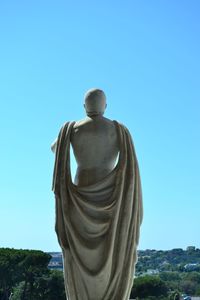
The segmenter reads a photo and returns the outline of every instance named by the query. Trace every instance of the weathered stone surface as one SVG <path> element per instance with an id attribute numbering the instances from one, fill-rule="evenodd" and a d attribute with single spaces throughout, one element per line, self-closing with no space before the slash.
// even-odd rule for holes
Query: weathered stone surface
<path id="1" fill-rule="evenodd" d="M 112 121 L 103 117 L 106 106 L 105 94 L 100 90 L 90 90 L 86 95 L 85 100 L 86 118 L 77 122 L 68 122 L 64 124 L 60 131 L 57 141 L 52 145 L 52 149 L 56 154 L 53 181 L 53 189 L 56 201 L 56 231 L 59 243 L 62 249 L 64 268 L 66 295 L 68 300 L 129 300 L 137 258 L 137 247 L 139 240 L 139 234 L 143 216 L 142 198 L 140 178 L 138 164 L 131 136 L 127 128 L 116 121 Z M 70 167 L 70 144 L 71 142 L 78 167 L 74 182 L 72 181 Z M 119 158 L 117 164 L 115 165 L 118 154 Z"/>

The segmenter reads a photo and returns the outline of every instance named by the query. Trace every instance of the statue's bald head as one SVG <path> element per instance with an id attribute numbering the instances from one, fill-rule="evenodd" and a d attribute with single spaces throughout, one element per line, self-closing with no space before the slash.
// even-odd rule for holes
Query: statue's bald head
<path id="1" fill-rule="evenodd" d="M 98 89 L 94 88 L 96 89 L 91 89 L 86 92 L 84 99 L 85 103 L 84 105 L 86 112 L 88 116 L 99 115 L 103 115 L 106 107 L 107 106 L 106 102 L 106 98 L 105 94 L 102 90 Z"/>

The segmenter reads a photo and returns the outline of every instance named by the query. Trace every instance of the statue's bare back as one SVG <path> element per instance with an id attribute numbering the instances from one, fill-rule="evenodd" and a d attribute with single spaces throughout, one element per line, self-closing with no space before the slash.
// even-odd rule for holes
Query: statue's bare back
<path id="1" fill-rule="evenodd" d="M 92 116 L 84 119 L 75 123 L 72 132 L 71 138 L 71 142 L 74 154 L 77 164 L 77 169 L 75 179 L 75 184 L 82 186 L 89 185 L 99 181 L 111 172 L 114 168 L 119 150 L 117 130 L 114 122 L 102 116 Z"/>

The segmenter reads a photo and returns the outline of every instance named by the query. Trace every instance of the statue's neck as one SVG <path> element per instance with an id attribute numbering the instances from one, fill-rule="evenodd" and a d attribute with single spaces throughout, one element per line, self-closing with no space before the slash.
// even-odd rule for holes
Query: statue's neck
<path id="1" fill-rule="evenodd" d="M 92 112 L 86 112 L 87 116 L 91 118 L 103 118 L 103 114 L 102 113 Z"/>

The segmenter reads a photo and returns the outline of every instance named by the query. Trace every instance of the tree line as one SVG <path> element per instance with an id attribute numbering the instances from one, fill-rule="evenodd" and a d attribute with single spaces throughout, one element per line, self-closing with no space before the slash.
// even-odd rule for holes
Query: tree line
<path id="1" fill-rule="evenodd" d="M 200 272 L 173 272 L 165 271 L 160 273 L 157 275 L 146 275 L 135 278 L 134 283 L 132 288 L 131 297 L 132 299 L 147 300 L 175 300 L 173 299 L 179 300 L 181 294 L 185 294 L 195 296 L 200 296 Z"/>
<path id="2" fill-rule="evenodd" d="M 48 269 L 48 264 L 51 258 L 50 255 L 41 251 L 33 250 L 20 250 L 9 248 L 0 248 L 0 300 L 41 300 L 66 300 L 64 289 L 64 283 L 63 276 L 62 272 L 58 271 L 53 271 Z"/>
<path id="3" fill-rule="evenodd" d="M 138 262 L 136 268 L 136 274 L 139 275 L 145 272 L 149 269 L 156 269 L 160 271 L 174 271 L 183 272 L 187 271 L 185 267 L 187 264 L 191 264 L 196 263 L 195 269 L 200 272 L 200 249 L 193 247 L 188 247 L 188 249 L 184 250 L 180 248 L 176 248 L 171 250 L 153 250 L 155 249 L 139 250 L 138 253 Z"/>
<path id="4" fill-rule="evenodd" d="M 52 256 L 47 253 L 36 250 L 27 250 L 8 248 L 0 248 L 0 300 L 66 300 L 64 285 L 63 272 L 58 270 L 51 270 L 47 267 Z M 131 298 L 141 300 L 179 300 L 182 293 L 200 296 L 200 272 L 194 272 L 162 271 L 155 275 L 140 275 L 135 278 L 131 293 Z"/>

